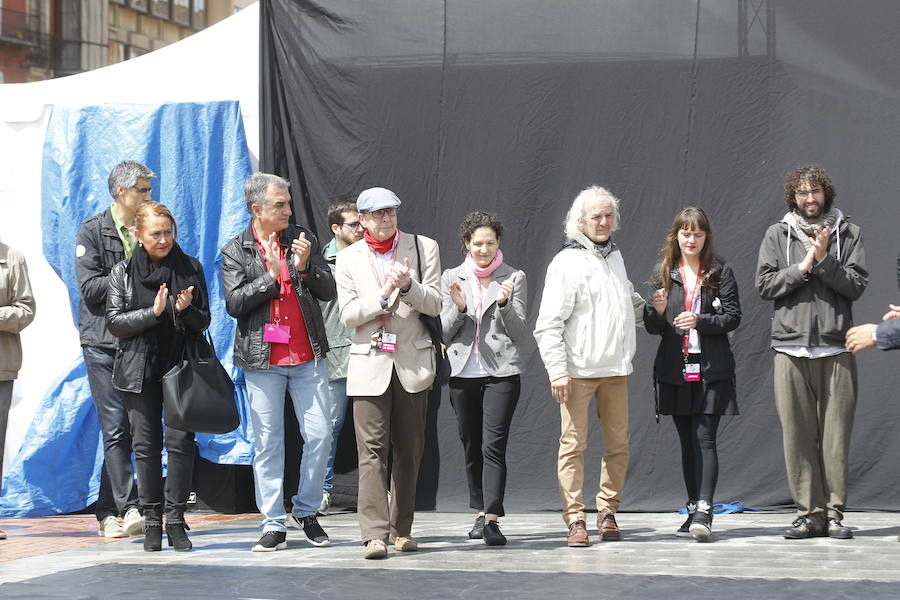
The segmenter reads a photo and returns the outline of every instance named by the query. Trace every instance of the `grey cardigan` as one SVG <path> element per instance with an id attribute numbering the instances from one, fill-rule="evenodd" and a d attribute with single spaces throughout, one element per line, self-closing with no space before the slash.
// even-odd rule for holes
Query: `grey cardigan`
<path id="1" fill-rule="evenodd" d="M 521 347 L 531 339 L 526 327 L 527 286 L 525 273 L 503 263 L 493 274 L 493 280 L 483 295 L 483 313 L 481 318 L 479 348 L 484 369 L 494 377 L 504 377 L 519 374 L 521 370 Z M 463 369 L 472 351 L 475 332 L 475 323 L 472 311 L 475 304 L 468 272 L 463 265 L 444 271 L 441 278 L 442 303 L 441 318 L 443 329 L 443 336 L 451 366 L 451 377 L 457 376 Z M 454 281 L 460 284 L 466 296 L 467 311 L 461 314 L 450 296 L 449 287 Z M 502 283 L 510 278 L 514 283 L 513 294 L 502 308 L 497 305 L 496 298 Z"/>

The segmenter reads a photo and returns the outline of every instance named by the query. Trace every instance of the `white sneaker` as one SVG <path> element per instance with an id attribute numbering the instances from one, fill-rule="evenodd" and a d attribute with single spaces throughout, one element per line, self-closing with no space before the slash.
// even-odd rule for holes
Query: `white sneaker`
<path id="1" fill-rule="evenodd" d="M 98 523 L 98 534 L 100 537 L 113 538 L 122 538 L 127 536 L 116 516 L 108 516 Z"/>
<path id="2" fill-rule="evenodd" d="M 131 536 L 137 536 L 143 534 L 144 519 L 140 512 L 137 508 L 133 507 L 127 510 L 124 516 L 123 523 L 123 528 L 126 535 Z"/>
<path id="3" fill-rule="evenodd" d="M 317 514 L 323 516 L 328 515 L 330 508 L 332 504 L 332 496 L 330 492 L 325 491 L 323 494 L 322 500 L 317 510 Z"/>

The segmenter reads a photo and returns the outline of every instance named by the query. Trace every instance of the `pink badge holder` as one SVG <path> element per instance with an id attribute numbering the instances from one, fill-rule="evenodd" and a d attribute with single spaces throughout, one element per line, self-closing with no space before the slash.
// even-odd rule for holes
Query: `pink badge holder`
<path id="1" fill-rule="evenodd" d="M 282 325 L 275 323 L 268 323 L 264 325 L 264 341 L 272 343 L 278 343 L 285 344 L 289 343 L 290 335 L 290 326 Z"/>

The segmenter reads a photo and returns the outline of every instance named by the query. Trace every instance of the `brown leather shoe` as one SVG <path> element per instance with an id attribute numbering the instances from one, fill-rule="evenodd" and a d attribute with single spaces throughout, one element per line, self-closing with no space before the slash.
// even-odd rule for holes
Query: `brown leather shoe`
<path id="1" fill-rule="evenodd" d="M 583 520 L 579 520 L 569 525 L 569 532 L 567 538 L 567 545 L 570 547 L 586 547 L 590 545 L 585 521 Z"/>
<path id="2" fill-rule="evenodd" d="M 601 541 L 619 541 L 621 538 L 621 534 L 613 513 L 605 512 L 598 513 L 597 526 Z"/>

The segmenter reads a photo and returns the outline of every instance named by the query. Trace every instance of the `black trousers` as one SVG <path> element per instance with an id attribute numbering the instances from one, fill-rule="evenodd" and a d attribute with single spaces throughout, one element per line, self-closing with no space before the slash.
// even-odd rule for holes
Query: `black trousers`
<path id="1" fill-rule="evenodd" d="M 139 506 L 138 491 L 134 481 L 134 471 L 131 458 L 132 450 L 132 442 L 129 421 L 122 393 L 112 386 L 112 373 L 115 350 L 83 345 L 82 349 L 94 406 L 98 417 L 104 445 L 104 463 L 102 471 L 99 495 L 95 508 L 96 518 L 100 521 L 109 516 L 123 515 L 129 508 Z"/>
<path id="2" fill-rule="evenodd" d="M 169 428 L 165 429 L 165 446 L 167 453 L 167 474 L 164 490 L 162 481 L 163 413 L 162 387 L 160 382 L 144 379 L 142 393 L 123 393 L 130 423 L 137 471 L 139 493 L 146 523 L 160 523 L 165 499 L 165 514 L 167 523 L 183 523 L 187 500 L 190 492 L 195 451 L 194 433 Z"/>
<path id="3" fill-rule="evenodd" d="M 703 500 L 712 505 L 719 471 L 716 437 L 721 415 L 705 414 L 695 414 L 682 416 L 672 415 L 679 436 L 681 447 L 683 476 L 689 501 Z"/>
<path id="4" fill-rule="evenodd" d="M 506 453 L 510 425 L 520 394 L 520 378 L 518 374 L 510 377 L 451 378 L 449 382 L 450 400 L 458 419 L 459 434 L 463 445 L 471 508 L 500 516 L 505 514 L 503 504 L 507 474 Z"/>

